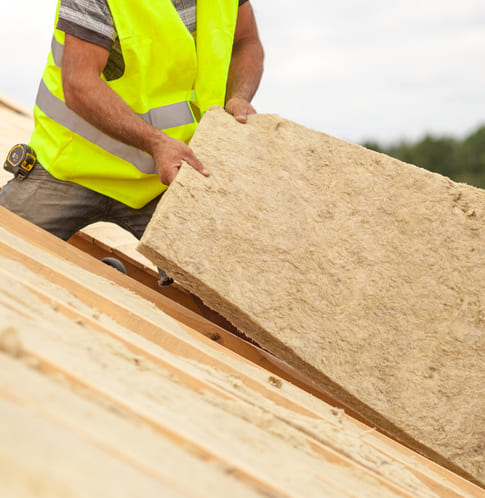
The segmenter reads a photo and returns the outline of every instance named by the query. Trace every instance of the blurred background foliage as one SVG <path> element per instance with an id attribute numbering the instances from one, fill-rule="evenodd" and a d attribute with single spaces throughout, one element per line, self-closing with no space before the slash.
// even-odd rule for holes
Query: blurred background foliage
<path id="1" fill-rule="evenodd" d="M 461 140 L 452 137 L 427 135 L 423 138 L 415 142 L 404 141 L 386 146 L 370 140 L 362 144 L 365 147 L 415 165 L 446 176 L 457 182 L 462 182 L 485 189 L 485 124 Z"/>

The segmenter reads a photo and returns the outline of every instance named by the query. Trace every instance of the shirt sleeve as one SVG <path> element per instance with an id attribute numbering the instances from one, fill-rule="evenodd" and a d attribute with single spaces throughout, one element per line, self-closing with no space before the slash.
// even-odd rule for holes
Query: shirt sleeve
<path id="1" fill-rule="evenodd" d="M 240 6 L 248 1 L 249 0 L 239 0 L 239 6 Z"/>
<path id="2" fill-rule="evenodd" d="M 57 28 L 69 34 L 98 45 L 110 50 L 116 37 L 116 32 L 114 28 L 112 16 L 106 0 L 61 0 Z"/>

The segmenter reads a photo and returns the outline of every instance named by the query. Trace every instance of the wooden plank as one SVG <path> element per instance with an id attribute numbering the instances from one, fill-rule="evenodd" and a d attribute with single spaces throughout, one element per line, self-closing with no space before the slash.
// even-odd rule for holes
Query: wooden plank
<path id="1" fill-rule="evenodd" d="M 179 490 L 183 495 L 204 498 L 208 496 L 226 498 L 229 489 L 233 497 L 252 497 L 261 496 L 257 490 L 245 485 L 234 476 L 227 474 L 221 466 L 208 459 L 202 459 L 171 442 L 145 424 L 133 417 L 127 417 L 122 414 L 73 392 L 65 386 L 5 355 L 0 355 L 0 397 L 61 428 L 68 431 L 141 472 L 153 478 L 169 484 L 171 488 Z"/>
<path id="2" fill-rule="evenodd" d="M 76 497 L 113 498 L 138 496 L 141 489 L 144 497 L 168 497 L 179 498 L 185 495 L 159 480 L 154 479 L 113 457 L 70 432 L 43 419 L 30 411 L 0 397 L 0 410 L 2 422 L 0 426 L 0 487 L 17 498 L 50 498 L 56 496 L 67 498 Z"/>
<path id="3" fill-rule="evenodd" d="M 200 315 L 202 314 L 198 306 L 193 300 L 189 294 L 176 285 L 161 287 L 158 284 L 159 277 L 158 273 L 140 263 L 123 252 L 119 250 L 111 248 L 102 241 L 82 232 L 78 232 L 67 241 L 75 247 L 92 256 L 99 260 L 108 257 L 113 257 L 119 259 L 125 266 L 129 276 L 149 288 L 157 292 L 188 309 Z"/>
<path id="4" fill-rule="evenodd" d="M 23 286 L 22 295 L 33 294 L 48 306 L 54 306 L 57 312 L 69 319 L 116 339 L 134 354 L 149 360 L 170 372 L 186 385 L 197 392 L 208 392 L 229 398 L 233 397 L 217 386 L 208 384 L 197 377 L 189 374 L 177 364 L 170 361 L 170 357 L 162 354 L 166 349 L 151 348 L 152 342 L 147 343 L 136 336 L 130 336 L 131 330 L 126 329 L 122 334 L 118 325 L 116 328 L 99 323 L 99 316 L 97 320 L 85 312 L 80 311 L 56 296 L 54 293 L 40 289 L 39 283 L 30 283 L 17 275 L 15 275 L 4 268 L 0 268 L 0 275 Z M 4 303 L 0 295 L 0 303 L 22 316 L 35 320 L 36 314 L 21 306 L 16 307 L 11 303 Z"/>

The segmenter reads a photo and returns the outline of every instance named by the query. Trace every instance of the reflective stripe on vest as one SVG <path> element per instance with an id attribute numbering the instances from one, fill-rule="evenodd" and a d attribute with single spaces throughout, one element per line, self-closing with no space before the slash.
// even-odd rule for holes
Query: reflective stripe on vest
<path id="1" fill-rule="evenodd" d="M 65 103 L 51 92 L 42 79 L 39 86 L 36 103 L 41 111 L 61 125 L 77 134 L 106 151 L 132 164 L 140 171 L 146 174 L 154 174 L 156 170 L 152 158 L 141 150 L 123 143 L 103 133 L 67 107 Z M 160 107 L 138 115 L 148 123 L 161 130 L 193 123 L 194 119 L 188 103 L 184 101 Z M 61 67 L 62 61 L 64 46 L 53 37 L 51 45 L 52 54 L 56 65 Z"/>
<path id="2" fill-rule="evenodd" d="M 56 66 L 61 67 L 62 65 L 62 61 L 64 49 L 64 47 L 61 43 L 56 40 L 55 36 L 52 37 L 51 46 L 51 50 L 55 64 Z"/>

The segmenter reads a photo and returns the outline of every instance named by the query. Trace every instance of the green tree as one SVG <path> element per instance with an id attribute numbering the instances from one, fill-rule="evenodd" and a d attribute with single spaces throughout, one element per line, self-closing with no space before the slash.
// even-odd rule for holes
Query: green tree
<path id="1" fill-rule="evenodd" d="M 465 181 L 485 188 L 485 125 L 468 136 L 460 145 L 459 150 L 459 154 L 461 166 L 461 181 Z"/>
<path id="2" fill-rule="evenodd" d="M 445 175 L 458 182 L 463 182 L 480 187 L 485 189 L 485 126 L 483 126 L 461 141 L 448 136 L 439 137 L 427 135 L 422 139 L 413 143 L 404 141 L 385 147 L 374 141 L 370 140 L 363 144 L 367 148 L 384 153 L 405 162 Z"/>

